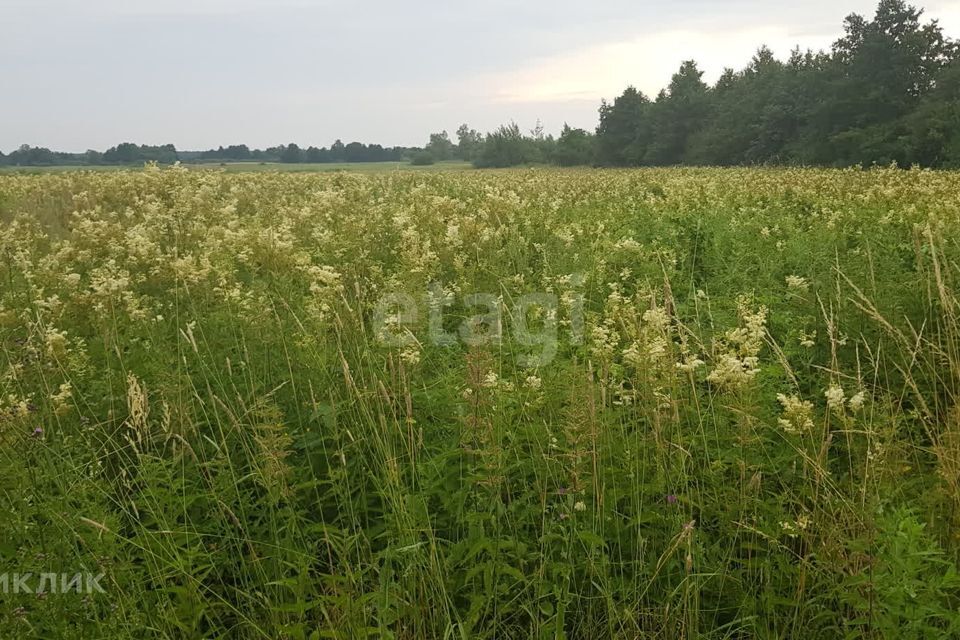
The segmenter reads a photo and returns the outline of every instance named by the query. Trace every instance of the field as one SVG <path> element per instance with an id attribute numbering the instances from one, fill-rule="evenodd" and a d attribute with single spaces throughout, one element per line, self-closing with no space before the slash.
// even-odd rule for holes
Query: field
<path id="1" fill-rule="evenodd" d="M 10 638 L 911 638 L 960 637 L 960 174 L 933 171 L 772 169 L 520 170 L 498 172 L 256 173 L 151 168 L 140 172 L 0 174 L 0 580 L 0 626 Z"/>

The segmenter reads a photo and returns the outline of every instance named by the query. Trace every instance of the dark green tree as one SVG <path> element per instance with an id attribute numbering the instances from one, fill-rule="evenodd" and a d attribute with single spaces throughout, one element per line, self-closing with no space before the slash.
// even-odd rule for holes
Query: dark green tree
<path id="1" fill-rule="evenodd" d="M 430 134 L 429 141 L 425 148 L 436 161 L 443 161 L 451 159 L 454 154 L 455 148 L 446 130 L 441 132 Z"/>
<path id="2" fill-rule="evenodd" d="M 649 110 L 652 129 L 652 139 L 644 157 L 645 163 L 655 165 L 672 165 L 682 163 L 686 158 L 688 140 L 704 126 L 710 109 L 709 96 L 709 88 L 702 80 L 703 73 L 699 70 L 695 62 L 691 60 L 683 63 L 678 71 L 673 77 L 667 90 L 661 93 Z"/>
<path id="3" fill-rule="evenodd" d="M 457 157 L 465 161 L 472 161 L 483 142 L 483 137 L 475 130 L 469 128 L 467 124 L 461 124 L 456 133 L 458 141 L 456 152 Z"/>
<path id="4" fill-rule="evenodd" d="M 280 154 L 279 158 L 280 162 L 291 164 L 300 163 L 304 161 L 303 153 L 299 146 L 293 142 L 285 146 Z"/>
<path id="5" fill-rule="evenodd" d="M 643 93 L 631 86 L 611 104 L 604 101 L 600 104 L 599 123 L 596 134 L 596 146 L 597 160 L 601 165 L 612 166 L 636 166 L 642 163 L 651 139 L 651 129 L 648 117 L 650 102 Z"/>
<path id="6" fill-rule="evenodd" d="M 474 161 L 476 167 L 507 167 L 542 162 L 536 139 L 524 136 L 516 122 L 508 125 L 502 125 L 495 131 L 486 135 L 484 142 Z"/>
<path id="7" fill-rule="evenodd" d="M 566 122 L 556 144 L 555 159 L 560 166 L 583 166 L 592 165 L 595 160 L 595 143 L 594 136 L 586 130 L 579 128 L 571 128 Z"/>

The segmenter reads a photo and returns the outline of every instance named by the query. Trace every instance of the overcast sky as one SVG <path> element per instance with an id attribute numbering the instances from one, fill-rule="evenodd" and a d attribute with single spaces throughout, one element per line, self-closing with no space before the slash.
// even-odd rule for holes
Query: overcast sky
<path id="1" fill-rule="evenodd" d="M 394 145 L 422 145 L 432 130 L 454 131 L 462 121 L 483 132 L 512 119 L 528 130 L 539 118 L 550 133 L 564 124 L 594 128 L 600 99 L 616 97 L 629 83 L 654 96 L 684 59 L 695 58 L 712 82 L 727 65 L 741 69 L 758 46 L 765 43 L 784 58 L 792 47 L 826 48 L 841 34 L 843 18 L 852 11 L 872 16 L 877 0 L 810 0 L 789 5 L 762 0 L 576 0 L 482 0 L 469 4 L 452 0 L 354 0 L 0 0 L 0 150 L 8 152 L 23 143 L 70 151 L 107 148 L 125 140 L 153 144 L 172 142 L 180 149 L 199 149 L 237 143 L 260 147 L 289 142 L 326 147 L 336 138 Z M 939 18 L 948 35 L 960 37 L 960 0 L 928 0 L 926 16 Z"/>

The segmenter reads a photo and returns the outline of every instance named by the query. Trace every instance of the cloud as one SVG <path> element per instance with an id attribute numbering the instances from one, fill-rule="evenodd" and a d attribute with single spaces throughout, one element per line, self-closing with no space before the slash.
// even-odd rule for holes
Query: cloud
<path id="1" fill-rule="evenodd" d="M 282 11 L 292 9 L 306 9 L 333 5 L 325 0 L 230 0 L 164 0 L 160 2 L 152 0 L 87 0 L 82 3 L 66 3 L 62 0 L 5 0 L 6 8 L 21 14 L 31 12 L 38 14 L 46 14 L 53 11 L 70 13 L 90 17 L 163 16 L 221 16 L 264 11 Z"/>
<path id="2" fill-rule="evenodd" d="M 931 3 L 924 15 L 924 19 L 938 19 L 941 27 L 943 28 L 945 33 L 955 39 L 960 38 L 960 1 L 952 1 Z"/>
<path id="3" fill-rule="evenodd" d="M 477 80 L 497 101 L 510 103 L 591 100 L 597 101 L 619 95 L 626 86 L 633 85 L 653 97 L 665 86 L 684 60 L 695 59 L 709 82 L 715 81 L 726 67 L 741 68 L 747 64 L 760 45 L 767 44 L 779 57 L 787 57 L 792 48 L 802 42 L 804 48 L 818 49 L 828 47 L 837 34 L 802 35 L 780 26 L 767 26 L 721 32 L 685 30 L 671 30 L 647 35 L 626 41 L 588 47 L 559 56 L 536 59 L 516 70 L 482 77 Z"/>

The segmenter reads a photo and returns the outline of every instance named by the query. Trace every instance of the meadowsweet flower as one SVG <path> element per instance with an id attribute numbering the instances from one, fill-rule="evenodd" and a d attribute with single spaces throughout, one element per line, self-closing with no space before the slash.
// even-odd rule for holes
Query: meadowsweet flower
<path id="1" fill-rule="evenodd" d="M 577 512 L 582 512 L 586 511 L 587 507 L 584 501 L 577 501 L 574 505 L 574 510 Z"/>
<path id="2" fill-rule="evenodd" d="M 678 371 L 686 373 L 691 373 L 702 367 L 707 363 L 701 359 L 692 355 L 688 355 L 683 358 L 682 362 L 677 362 L 675 366 Z"/>
<path id="3" fill-rule="evenodd" d="M 56 415 L 63 415 L 68 412 L 70 408 L 69 401 L 72 397 L 72 386 L 68 381 L 59 386 L 58 392 L 51 395 L 51 399 Z"/>
<path id="4" fill-rule="evenodd" d="M 788 289 L 800 292 L 806 292 L 809 288 L 809 283 L 805 278 L 794 275 L 790 275 L 786 277 L 786 282 Z"/>
<path id="5" fill-rule="evenodd" d="M 845 402 L 845 395 L 843 389 L 837 385 L 831 385 L 824 393 L 827 403 L 828 408 L 832 410 L 838 411 L 843 409 Z"/>
<path id="6" fill-rule="evenodd" d="M 451 222 L 447 225 L 445 237 L 447 243 L 453 246 L 459 246 L 461 243 L 460 230 L 460 226 Z"/>
<path id="7" fill-rule="evenodd" d="M 62 331 L 51 327 L 46 330 L 45 335 L 46 349 L 49 356 L 54 358 L 62 356 L 66 353 L 68 341 L 68 335 L 66 331 Z"/>
<path id="8" fill-rule="evenodd" d="M 733 354 L 728 353 L 720 356 L 706 380 L 719 387 L 734 388 L 741 387 L 749 383 L 759 371 L 756 367 L 757 358 L 748 358 L 742 359 Z"/>
<path id="9" fill-rule="evenodd" d="M 539 390 L 542 386 L 542 379 L 534 375 L 530 375 L 525 379 L 524 383 L 526 387 L 532 390 Z"/>
<path id="10" fill-rule="evenodd" d="M 618 250 L 633 251 L 639 251 L 642 249 L 642 245 L 638 242 L 632 238 L 626 238 L 622 239 L 615 244 L 614 248 Z"/>
<path id="11" fill-rule="evenodd" d="M 606 321 L 602 324 L 590 327 L 591 349 L 594 356 L 601 360 L 608 360 L 612 357 L 616 350 L 620 340 L 620 335 L 610 321 Z"/>
<path id="12" fill-rule="evenodd" d="M 759 353 L 762 348 L 766 330 L 767 308 L 763 306 L 753 309 L 749 306 L 747 298 L 742 297 L 738 299 L 738 312 L 742 325 L 727 332 L 721 344 L 726 347 L 726 351 L 717 357 L 714 368 L 708 376 L 708 381 L 720 387 L 735 388 L 741 387 L 750 382 L 759 372 Z"/>
<path id="13" fill-rule="evenodd" d="M 856 413 L 862 410 L 865 403 L 865 395 L 862 390 L 851 397 L 848 402 L 848 406 L 851 411 Z"/>
<path id="14" fill-rule="evenodd" d="M 778 419 L 778 423 L 787 433 L 801 433 L 813 429 L 814 425 L 812 418 L 813 406 L 811 402 L 802 400 L 796 396 L 787 396 L 783 394 L 778 394 L 777 399 L 783 409 L 782 417 Z"/>
<path id="15" fill-rule="evenodd" d="M 419 364 L 421 357 L 421 352 L 418 344 L 414 343 L 406 346 L 400 353 L 400 359 L 406 364 L 412 366 Z"/>
<path id="16" fill-rule="evenodd" d="M 670 324 L 670 318 L 664 309 L 657 307 L 659 308 L 652 309 L 645 311 L 642 317 L 644 323 L 648 324 L 652 328 L 658 331 L 666 332 Z"/>
<path id="17" fill-rule="evenodd" d="M 329 266 L 310 265 L 305 270 L 311 281 L 310 288 L 312 293 L 324 292 L 331 288 L 339 288 L 342 276 L 337 270 Z"/>

